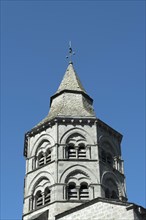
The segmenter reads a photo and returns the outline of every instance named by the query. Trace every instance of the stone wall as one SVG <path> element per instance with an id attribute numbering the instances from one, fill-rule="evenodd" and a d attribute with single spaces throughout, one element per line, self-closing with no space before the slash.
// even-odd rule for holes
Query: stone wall
<path id="1" fill-rule="evenodd" d="M 99 200 L 99 201 L 92 203 L 90 202 L 83 205 L 77 207 L 69 211 L 56 216 L 56 220 L 83 220 L 81 219 L 88 220 L 142 220 L 143 218 L 137 215 L 134 210 L 133 208 L 127 208 L 131 206 L 131 205 L 127 203 L 114 202 L 102 201 Z"/>

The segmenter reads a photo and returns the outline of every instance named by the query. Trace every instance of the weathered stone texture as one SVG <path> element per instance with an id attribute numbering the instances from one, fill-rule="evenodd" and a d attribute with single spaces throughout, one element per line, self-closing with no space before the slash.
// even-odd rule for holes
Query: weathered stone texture
<path id="1" fill-rule="evenodd" d="M 24 193 L 23 220 L 55 220 L 55 216 L 57 215 L 56 219 L 63 220 L 141 220 L 142 218 L 137 215 L 132 208 L 127 209 L 128 203 L 124 203 L 127 201 L 124 172 L 123 167 L 123 161 L 121 157 L 121 146 L 122 135 L 100 120 L 96 118 L 92 104 L 93 101 L 83 88 L 77 76 L 71 63 L 68 67 L 60 86 L 55 95 L 51 97 L 51 106 L 48 116 L 30 131 L 25 136 L 24 154 L 26 158 L 26 169 Z M 98 200 L 99 197 L 103 200 Z"/>
<path id="2" fill-rule="evenodd" d="M 127 210 L 126 208 L 127 206 L 120 204 L 113 204 L 101 201 L 85 207 L 81 209 L 77 207 L 78 210 L 75 211 L 68 214 L 65 214 L 65 216 L 57 216 L 56 219 L 59 220 L 82 220 L 80 219 L 89 220 L 137 220 L 137 219 L 134 214 L 134 211 L 132 210 Z"/>

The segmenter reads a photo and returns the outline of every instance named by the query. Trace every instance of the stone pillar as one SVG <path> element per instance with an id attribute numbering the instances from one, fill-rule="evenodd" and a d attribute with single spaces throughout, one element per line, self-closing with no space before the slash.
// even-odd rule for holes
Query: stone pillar
<path id="1" fill-rule="evenodd" d="M 86 149 L 87 149 L 86 153 L 86 157 L 87 159 L 91 159 L 91 146 L 89 145 L 87 145 Z"/>
<path id="2" fill-rule="evenodd" d="M 33 210 L 33 196 L 31 195 L 29 199 L 29 211 Z"/>
<path id="3" fill-rule="evenodd" d="M 42 192 L 42 203 L 44 206 L 45 202 L 45 192 Z"/>

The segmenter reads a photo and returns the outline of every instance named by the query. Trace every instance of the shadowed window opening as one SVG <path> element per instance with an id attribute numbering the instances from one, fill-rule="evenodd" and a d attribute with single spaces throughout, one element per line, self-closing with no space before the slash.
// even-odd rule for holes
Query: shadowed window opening
<path id="1" fill-rule="evenodd" d="M 113 158 L 111 154 L 110 153 L 106 153 L 103 149 L 101 153 L 101 158 L 102 162 L 109 164 L 111 166 L 113 166 Z"/>
<path id="2" fill-rule="evenodd" d="M 68 156 L 69 160 L 71 158 L 76 158 L 76 151 L 74 146 L 73 145 L 69 145 L 68 150 Z"/>
<path id="3" fill-rule="evenodd" d="M 86 158 L 86 149 L 84 145 L 83 144 L 79 146 L 78 151 L 78 158 Z"/>
<path id="4" fill-rule="evenodd" d="M 111 198 L 116 199 L 118 199 L 118 197 L 117 193 L 113 190 L 111 194 Z"/>
<path id="5" fill-rule="evenodd" d="M 111 155 L 111 154 L 108 153 L 106 159 L 107 163 L 112 166 L 113 164 L 113 159 Z"/>
<path id="6" fill-rule="evenodd" d="M 88 185 L 86 183 L 82 183 L 79 190 L 79 196 L 81 200 L 88 199 L 89 198 L 89 194 Z"/>
<path id="7" fill-rule="evenodd" d="M 47 150 L 46 155 L 46 163 L 52 162 L 51 161 L 51 151 L 49 150 Z"/>
<path id="8" fill-rule="evenodd" d="M 38 157 L 38 165 L 39 167 L 44 165 L 45 161 L 45 158 L 42 152 L 41 152 Z"/>
<path id="9" fill-rule="evenodd" d="M 77 199 L 77 192 L 75 183 L 70 183 L 68 187 L 68 199 L 70 200 Z"/>
<path id="10" fill-rule="evenodd" d="M 36 195 L 36 208 L 37 208 L 43 205 L 43 197 L 41 191 L 38 191 Z"/>
<path id="11" fill-rule="evenodd" d="M 47 204 L 50 202 L 50 191 L 48 187 L 45 189 L 44 199 L 44 203 Z"/>

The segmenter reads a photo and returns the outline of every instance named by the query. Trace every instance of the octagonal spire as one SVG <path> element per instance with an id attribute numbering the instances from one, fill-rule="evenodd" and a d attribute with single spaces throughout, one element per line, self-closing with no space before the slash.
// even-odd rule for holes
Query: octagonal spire
<path id="1" fill-rule="evenodd" d="M 74 69 L 73 64 L 74 63 L 69 63 L 69 64 L 59 87 L 56 93 L 51 97 L 50 102 L 50 109 L 48 115 L 36 126 L 40 126 L 46 122 L 51 120 L 57 117 L 62 117 L 66 118 L 71 117 L 85 117 L 89 118 L 92 117 L 96 117 L 95 114 L 92 104 L 93 102 L 92 98 L 88 95 L 82 85 L 78 76 Z"/>
<path id="2" fill-rule="evenodd" d="M 70 63 L 68 66 L 62 81 L 56 93 L 51 97 L 50 106 L 50 110 L 48 116 L 49 118 L 60 117 L 95 117 L 95 115 L 92 104 L 93 102 L 92 98 L 88 95 L 82 85 L 78 76 L 74 69 L 73 64 L 74 63 Z"/>
<path id="3" fill-rule="evenodd" d="M 65 90 L 78 91 L 86 93 L 86 92 L 81 83 L 79 78 L 78 78 L 77 74 L 74 69 L 73 64 L 74 63 L 70 63 L 68 66 L 62 81 L 56 93 L 57 94 Z"/>

